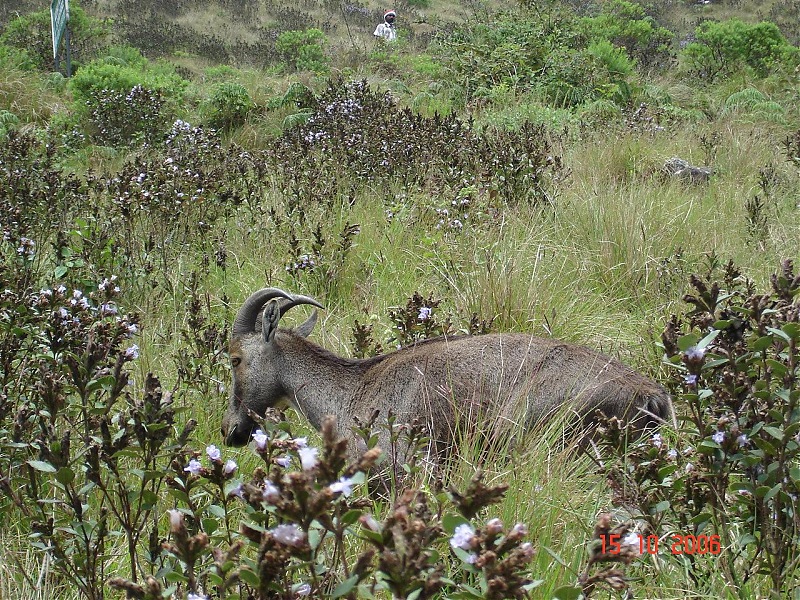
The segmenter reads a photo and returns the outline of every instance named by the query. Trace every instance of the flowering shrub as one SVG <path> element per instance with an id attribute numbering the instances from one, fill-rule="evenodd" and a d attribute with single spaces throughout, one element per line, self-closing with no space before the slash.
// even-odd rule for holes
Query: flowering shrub
<path id="1" fill-rule="evenodd" d="M 680 426 L 674 442 L 659 433 L 628 446 L 625 432 L 615 421 L 605 425 L 603 443 L 609 459 L 604 468 L 612 485 L 615 503 L 637 508 L 653 533 L 710 534 L 719 535 L 721 555 L 712 564 L 701 555 L 686 553 L 676 557 L 701 589 L 710 582 L 710 569 L 720 569 L 728 584 L 739 589 L 752 589 L 758 573 L 767 573 L 774 595 L 783 597 L 795 590 L 800 536 L 800 391 L 798 381 L 800 326 L 800 280 L 791 261 L 784 261 L 780 271 L 772 277 L 772 289 L 763 295 L 730 263 L 721 268 L 713 259 L 706 277 L 691 276 L 692 293 L 683 298 L 692 306 L 684 320 L 672 317 L 662 336 L 666 364 L 672 373 L 670 388 L 681 408 Z"/>
<path id="2" fill-rule="evenodd" d="M 470 123 L 451 116 L 424 117 L 398 107 L 389 93 L 381 94 L 372 90 L 366 82 L 343 83 L 334 81 L 313 103 L 311 117 L 302 125 L 286 132 L 270 153 L 274 168 L 282 173 L 298 203 L 311 202 L 340 193 L 349 185 L 381 182 L 405 187 L 424 186 L 436 189 L 461 189 L 468 185 L 498 195 L 505 201 L 538 204 L 550 201 L 549 185 L 563 169 L 561 159 L 553 153 L 546 129 L 526 123 L 516 132 L 493 129 L 477 132 Z M 283 159 L 288 153 L 296 158 L 290 162 Z"/>

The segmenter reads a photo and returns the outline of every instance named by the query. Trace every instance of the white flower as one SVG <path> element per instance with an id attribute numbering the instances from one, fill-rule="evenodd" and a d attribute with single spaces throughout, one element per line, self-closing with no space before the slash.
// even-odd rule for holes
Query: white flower
<path id="1" fill-rule="evenodd" d="M 722 444 L 724 442 L 725 438 L 725 433 L 721 431 L 717 431 L 716 433 L 712 435 L 712 440 L 718 444 Z"/>
<path id="2" fill-rule="evenodd" d="M 676 459 L 678 454 L 677 450 L 673 448 L 674 449 L 670 449 L 667 453 L 667 457 L 671 460 L 675 460 Z"/>
<path id="3" fill-rule="evenodd" d="M 294 589 L 295 595 L 300 596 L 308 596 L 311 592 L 311 588 L 310 584 L 306 583 L 302 583 Z"/>
<path id="4" fill-rule="evenodd" d="M 174 532 L 179 530 L 183 526 L 184 522 L 184 514 L 177 510 L 167 510 L 170 522 L 170 529 Z"/>
<path id="5" fill-rule="evenodd" d="M 518 523 L 514 525 L 509 533 L 509 536 L 514 538 L 519 537 L 525 537 L 528 533 L 528 529 L 526 525 L 522 523 Z"/>
<path id="6" fill-rule="evenodd" d="M 352 478 L 342 477 L 336 482 L 332 483 L 329 487 L 330 490 L 335 493 L 340 493 L 346 497 L 349 497 L 352 492 L 352 487 L 354 484 Z"/>
<path id="7" fill-rule="evenodd" d="M 280 466 L 284 468 L 288 468 L 290 466 L 291 462 L 291 457 L 287 455 L 288 456 L 281 457 L 274 459 L 274 462 Z"/>
<path id="8" fill-rule="evenodd" d="M 661 448 L 663 441 L 661 435 L 658 433 L 656 433 L 652 436 L 651 440 L 652 444 L 657 448 Z"/>
<path id="9" fill-rule="evenodd" d="M 418 316 L 418 321 L 423 321 L 428 320 L 431 316 L 433 310 L 429 307 L 424 306 L 420 308 Z"/>
<path id="10" fill-rule="evenodd" d="M 270 532 L 275 540 L 285 545 L 296 547 L 300 547 L 305 539 L 305 534 L 299 526 L 295 524 L 281 524 L 270 530 Z"/>
<path id="11" fill-rule="evenodd" d="M 308 446 L 306 437 L 298 437 L 300 438 L 295 438 L 293 441 L 294 444 L 296 449 L 306 448 Z"/>
<path id="12" fill-rule="evenodd" d="M 749 444 L 749 439 L 747 435 L 746 434 L 742 434 L 737 437 L 737 443 L 740 448 L 745 446 Z"/>
<path id="13" fill-rule="evenodd" d="M 280 493 L 277 487 L 270 480 L 266 480 L 264 484 L 264 488 L 262 492 L 262 496 L 263 500 L 270 503 L 274 503 L 280 497 Z"/>
<path id="14" fill-rule="evenodd" d="M 132 360 L 138 359 L 139 355 L 139 348 L 137 345 L 133 345 L 126 349 L 124 353 L 125 358 Z"/>
<path id="15" fill-rule="evenodd" d="M 470 553 L 466 558 L 466 562 L 469 564 L 473 564 L 476 562 L 477 558 L 477 554 L 473 553 Z"/>
<path id="16" fill-rule="evenodd" d="M 206 454 L 208 455 L 209 459 L 215 462 L 221 460 L 221 451 L 214 445 L 209 445 L 206 449 Z"/>
<path id="17" fill-rule="evenodd" d="M 256 450 L 265 450 L 268 439 L 268 435 L 261 430 L 262 429 L 258 429 L 252 434 L 252 438 L 255 443 Z"/>
<path id="18" fill-rule="evenodd" d="M 696 346 L 692 346 L 685 351 L 685 357 L 689 360 L 701 360 L 704 356 L 706 351 L 705 348 L 700 348 Z"/>
<path id="19" fill-rule="evenodd" d="M 694 466 L 693 463 L 690 462 L 685 465 L 685 471 L 687 474 L 693 471 L 694 470 Z"/>
<path id="20" fill-rule="evenodd" d="M 456 527 L 453 535 L 450 540 L 450 544 L 452 548 L 459 548 L 465 550 L 471 549 L 475 540 L 475 532 L 471 525 L 465 523 Z"/>
<path id="21" fill-rule="evenodd" d="M 298 449 L 298 452 L 303 470 L 311 470 L 315 468 L 318 462 L 317 456 L 319 452 L 318 448 L 308 447 Z"/>
<path id="22" fill-rule="evenodd" d="M 223 474 L 227 476 L 232 474 L 236 471 L 237 467 L 237 463 L 232 459 L 228 459 L 225 463 L 223 467 Z"/>
<path id="23" fill-rule="evenodd" d="M 192 459 L 184 469 L 184 471 L 194 475 L 198 475 L 202 467 L 201 463 L 197 459 Z"/>
<path id="24" fill-rule="evenodd" d="M 640 546 L 640 534 L 633 532 L 629 532 L 622 540 L 622 545 L 628 546 L 634 550 L 638 553 Z"/>
<path id="25" fill-rule="evenodd" d="M 207 596 L 190 592 L 187 596 L 187 600 L 209 600 Z"/>

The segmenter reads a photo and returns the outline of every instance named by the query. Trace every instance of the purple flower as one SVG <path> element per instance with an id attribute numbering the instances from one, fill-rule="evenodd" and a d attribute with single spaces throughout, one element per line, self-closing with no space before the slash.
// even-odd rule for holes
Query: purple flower
<path id="1" fill-rule="evenodd" d="M 206 449 L 206 453 L 211 461 L 216 462 L 221 460 L 221 451 L 214 445 L 209 445 Z"/>
<path id="2" fill-rule="evenodd" d="M 684 382 L 688 385 L 692 386 L 696 384 L 698 380 L 698 376 L 695 374 L 689 374 L 684 377 Z"/>
<path id="3" fill-rule="evenodd" d="M 431 317 L 432 313 L 432 308 L 424 306 L 419 309 L 418 320 L 421 321 L 426 321 Z"/>
<path id="4" fill-rule="evenodd" d="M 318 462 L 317 456 L 319 452 L 318 448 L 308 447 L 298 449 L 298 452 L 303 470 L 311 470 L 315 468 Z"/>
<path id="5" fill-rule="evenodd" d="M 675 460 L 676 459 L 678 454 L 677 450 L 673 448 L 674 449 L 670 449 L 667 453 L 667 457 L 671 460 Z"/>
<path id="6" fill-rule="evenodd" d="M 270 530 L 273 538 L 280 543 L 288 546 L 297 547 L 301 546 L 305 538 L 305 534 L 301 528 L 295 524 L 281 524 Z"/>
<path id="7" fill-rule="evenodd" d="M 503 527 L 503 522 L 498 518 L 493 518 L 486 523 L 485 530 L 488 535 L 496 535 L 502 531 Z"/>
<path id="8" fill-rule="evenodd" d="M 186 600 L 209 600 L 207 596 L 190 592 L 187 596 Z"/>
<path id="9" fill-rule="evenodd" d="M 715 443 L 720 444 L 724 443 L 725 437 L 725 433 L 721 431 L 718 431 L 712 435 L 712 439 Z"/>
<path id="10" fill-rule="evenodd" d="M 108 315 L 115 315 L 119 313 L 116 307 L 113 303 L 104 303 L 99 306 L 100 314 L 105 316 Z"/>
<path id="11" fill-rule="evenodd" d="M 696 346 L 692 346 L 686 350 L 684 354 L 687 360 L 694 361 L 698 361 L 702 360 L 706 352 L 705 348 L 700 348 Z"/>
<path id="12" fill-rule="evenodd" d="M 294 592 L 296 596 L 308 596 L 311 592 L 311 588 L 310 584 L 306 583 L 302 583 L 294 588 Z"/>
<path id="13" fill-rule="evenodd" d="M 133 345 L 126 349 L 124 353 L 125 358 L 131 360 L 136 360 L 139 356 L 139 348 L 137 345 Z"/>
<path id="14" fill-rule="evenodd" d="M 238 466 L 236 462 L 232 459 L 228 459 L 225 463 L 223 467 L 223 474 L 226 476 L 232 475 L 236 470 Z"/>
<path id="15" fill-rule="evenodd" d="M 268 439 L 268 435 L 261 430 L 262 429 L 258 429 L 252 434 L 252 438 L 255 443 L 256 449 L 260 451 L 265 449 Z"/>
<path id="16" fill-rule="evenodd" d="M 291 457 L 287 455 L 287 456 L 276 458 L 274 460 L 275 463 L 284 468 L 288 468 L 290 466 L 291 462 Z"/>
<path id="17" fill-rule="evenodd" d="M 189 473 L 193 475 L 199 475 L 200 471 L 201 471 L 202 467 L 201 463 L 196 459 L 192 459 L 184 469 L 184 471 Z"/>
<path id="18" fill-rule="evenodd" d="M 235 496 L 241 498 L 245 497 L 244 496 L 244 492 L 242 483 L 238 483 L 237 485 L 232 488 L 229 492 L 228 496 Z"/>
<path id="19" fill-rule="evenodd" d="M 662 444 L 663 446 L 663 441 L 661 436 L 658 432 L 652 436 L 651 441 L 653 445 L 657 448 L 661 448 Z"/>
<path id="20" fill-rule="evenodd" d="M 528 529 L 526 525 L 522 523 L 516 523 L 512 528 L 509 533 L 509 537 L 518 538 L 525 537 L 528 533 Z"/>
<path id="21" fill-rule="evenodd" d="M 463 550 L 470 550 L 473 546 L 475 539 L 475 532 L 471 525 L 464 523 L 456 527 L 453 535 L 450 540 L 451 547 L 455 549 L 459 548 Z"/>
<path id="22" fill-rule="evenodd" d="M 737 443 L 740 448 L 745 446 L 749 444 L 749 439 L 747 435 L 746 434 L 742 434 L 737 437 Z"/>
<path id="23" fill-rule="evenodd" d="M 293 441 L 294 444 L 296 449 L 306 448 L 308 446 L 306 437 L 298 437 L 300 438 L 295 438 Z"/>
<path id="24" fill-rule="evenodd" d="M 262 496 L 263 500 L 272 504 L 280 498 L 280 493 L 277 487 L 273 483 L 273 482 L 267 479 L 264 483 L 264 487 L 262 492 Z"/>
<path id="25" fill-rule="evenodd" d="M 533 557 L 535 552 L 533 547 L 530 542 L 526 542 L 518 546 L 523 555 L 523 557 L 529 560 Z"/>

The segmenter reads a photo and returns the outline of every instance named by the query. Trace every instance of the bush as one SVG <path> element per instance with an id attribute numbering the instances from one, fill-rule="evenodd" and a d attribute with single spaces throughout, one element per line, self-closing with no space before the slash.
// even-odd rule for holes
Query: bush
<path id="1" fill-rule="evenodd" d="M 328 59 L 324 53 L 324 49 L 327 43 L 327 38 L 323 32 L 315 28 L 302 31 L 285 31 L 278 36 L 276 43 L 276 50 L 292 71 L 312 71 L 316 73 L 326 73 L 328 69 Z"/>
<path id="2" fill-rule="evenodd" d="M 151 142 L 164 133 L 168 124 L 173 120 L 174 107 L 179 103 L 187 82 L 175 74 L 173 69 L 160 65 L 151 66 L 139 53 L 121 49 L 113 55 L 93 62 L 78 71 L 68 84 L 74 96 L 76 113 L 85 121 L 87 131 L 99 144 L 122 145 L 140 141 Z"/>
<path id="3" fill-rule="evenodd" d="M 52 49 L 51 19 L 49 10 L 42 10 L 18 17 L 9 22 L 0 38 L 0 43 L 13 47 L 26 53 L 35 68 L 41 70 L 51 70 L 55 68 Z M 90 17 L 74 0 L 70 5 L 70 22 L 72 62 L 76 65 L 95 57 L 105 45 L 110 32 L 110 22 Z"/>
<path id="4" fill-rule="evenodd" d="M 670 55 L 670 47 L 673 36 L 672 32 L 656 24 L 654 20 L 645 13 L 645 9 L 637 3 L 624 0 L 612 0 L 601 4 L 601 11 L 599 15 L 581 19 L 580 28 L 590 40 L 605 40 L 616 46 L 625 48 L 629 56 L 644 68 L 659 66 L 665 67 Z"/>
<path id="5" fill-rule="evenodd" d="M 790 597 L 797 592 L 797 575 L 800 558 L 800 346 L 800 277 L 788 259 L 772 278 L 772 290 L 759 294 L 731 262 L 722 268 L 712 256 L 708 274 L 690 277 L 692 292 L 683 298 L 691 307 L 683 319 L 672 316 L 662 336 L 666 364 L 671 373 L 669 388 L 677 400 L 681 426 L 673 443 L 659 434 L 630 445 L 625 444 L 626 434 L 613 421 L 604 428 L 605 447 L 612 458 L 604 468 L 614 491 L 614 503 L 637 508 L 649 525 L 650 533 L 675 532 L 685 536 L 715 536 L 720 542 L 705 561 L 701 553 L 681 553 L 679 560 L 694 582 L 711 595 L 712 573 L 721 573 L 727 585 L 746 596 L 760 595 L 756 575 L 767 573 L 774 597 Z"/>
<path id="6" fill-rule="evenodd" d="M 735 18 L 722 22 L 705 21 L 698 26 L 695 31 L 696 42 L 690 43 L 679 55 L 686 70 L 700 78 L 713 81 L 720 77 L 733 74 L 744 68 L 749 68 L 756 76 L 765 77 L 772 70 L 782 65 L 793 67 L 797 65 L 800 58 L 800 52 L 787 42 L 775 24 L 767 22 L 750 25 Z"/>
<path id="7" fill-rule="evenodd" d="M 210 96 L 205 104 L 208 122 L 213 128 L 228 130 L 242 125 L 255 106 L 247 90 L 243 85 L 233 82 L 224 82 L 215 85 Z"/>

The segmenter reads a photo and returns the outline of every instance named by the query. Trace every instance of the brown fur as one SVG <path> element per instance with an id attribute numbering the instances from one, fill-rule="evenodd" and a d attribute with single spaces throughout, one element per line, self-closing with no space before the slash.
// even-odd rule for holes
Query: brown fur
<path id="1" fill-rule="evenodd" d="M 437 445 L 446 454 L 454 443 L 454 433 L 466 426 L 495 431 L 513 423 L 528 428 L 567 407 L 575 411 L 577 423 L 591 427 L 596 410 L 632 423 L 640 431 L 669 419 L 672 412 L 671 399 L 662 388 L 618 360 L 585 347 L 553 339 L 520 334 L 495 334 L 431 339 L 391 353 L 361 360 L 339 357 L 293 331 L 275 328 L 270 342 L 259 331 L 237 337 L 230 342 L 231 359 L 242 361 L 234 367 L 231 403 L 223 421 L 223 434 L 228 445 L 247 444 L 255 424 L 244 407 L 261 415 L 268 408 L 287 400 L 318 429 L 327 414 L 335 415 L 341 434 L 349 435 L 357 417 L 365 422 L 377 408 L 385 418 L 390 409 L 402 423 L 418 418 L 426 422 Z M 306 335 L 314 328 L 311 320 L 301 328 Z"/>

